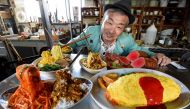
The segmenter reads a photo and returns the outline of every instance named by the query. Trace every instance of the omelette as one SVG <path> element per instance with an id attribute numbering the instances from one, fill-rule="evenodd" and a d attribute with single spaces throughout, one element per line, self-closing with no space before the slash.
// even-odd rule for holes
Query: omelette
<path id="1" fill-rule="evenodd" d="M 134 73 L 129 75 L 123 76 L 121 77 L 114 82 L 109 85 L 106 90 L 105 95 L 108 100 L 109 101 L 113 104 L 121 106 L 132 107 L 148 106 L 159 105 L 168 102 L 170 102 L 178 98 L 181 92 L 180 86 L 173 80 L 167 77 L 149 73 Z"/>

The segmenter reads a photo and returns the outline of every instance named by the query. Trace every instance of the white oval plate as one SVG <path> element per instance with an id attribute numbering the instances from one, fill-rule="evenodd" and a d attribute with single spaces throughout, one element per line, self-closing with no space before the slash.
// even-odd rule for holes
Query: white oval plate
<path id="1" fill-rule="evenodd" d="M 181 82 L 175 78 L 165 73 L 158 71 L 149 69 L 137 68 L 126 68 L 122 69 L 118 69 L 103 71 L 95 75 L 91 78 L 91 80 L 93 83 L 93 87 L 91 93 L 91 95 L 94 101 L 103 109 L 137 109 L 135 108 L 128 108 L 119 106 L 115 106 L 110 103 L 107 100 L 104 95 L 104 90 L 100 88 L 97 82 L 97 78 L 106 74 L 115 72 L 116 73 L 121 74 L 125 74 L 135 72 L 149 72 L 158 75 L 160 75 L 171 78 L 172 79 L 181 86 L 181 91 L 182 91 L 178 99 L 174 101 L 169 103 L 165 103 L 165 105 L 167 108 L 168 109 L 183 109 L 190 105 L 190 90 Z"/>

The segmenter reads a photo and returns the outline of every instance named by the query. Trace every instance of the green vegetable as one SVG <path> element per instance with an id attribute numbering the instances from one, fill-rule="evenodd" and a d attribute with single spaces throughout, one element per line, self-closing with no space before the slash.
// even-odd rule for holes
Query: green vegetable
<path id="1" fill-rule="evenodd" d="M 57 70 L 62 69 L 62 66 L 61 66 L 57 64 L 47 64 L 42 67 L 40 67 L 40 70 L 43 71 L 53 71 Z"/>
<path id="2" fill-rule="evenodd" d="M 135 72 L 132 72 L 130 73 L 121 74 L 120 76 L 124 76 L 129 75 Z"/>
<path id="3" fill-rule="evenodd" d="M 123 67 L 119 64 L 115 62 L 112 62 L 112 68 L 121 68 Z"/>

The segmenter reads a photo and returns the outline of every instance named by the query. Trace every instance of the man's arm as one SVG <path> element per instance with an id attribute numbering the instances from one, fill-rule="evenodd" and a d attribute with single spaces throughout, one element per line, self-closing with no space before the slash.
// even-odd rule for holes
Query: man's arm
<path id="1" fill-rule="evenodd" d="M 163 66 L 165 66 L 171 62 L 171 59 L 164 55 L 165 54 L 159 53 L 157 53 L 152 57 L 155 58 L 158 60 L 158 65 Z"/>
<path id="2" fill-rule="evenodd" d="M 137 44 L 134 40 L 132 36 L 128 36 L 129 38 L 129 44 L 130 42 L 129 46 L 130 44 L 129 51 L 130 52 L 136 50 L 140 50 L 146 52 L 149 56 L 157 59 L 158 61 L 158 65 L 163 66 L 164 66 L 170 63 L 171 61 L 172 60 L 163 54 L 161 53 L 155 53 L 151 51 L 147 48 L 142 47 L 137 45 Z"/>
<path id="3" fill-rule="evenodd" d="M 74 41 L 83 37 L 89 34 L 90 34 L 89 31 L 90 27 L 88 28 L 83 32 L 75 38 L 71 39 L 68 43 Z M 72 47 L 74 50 L 76 47 L 85 46 L 86 45 L 86 41 L 84 40 L 80 40 L 82 41 L 79 41 L 69 46 Z"/>

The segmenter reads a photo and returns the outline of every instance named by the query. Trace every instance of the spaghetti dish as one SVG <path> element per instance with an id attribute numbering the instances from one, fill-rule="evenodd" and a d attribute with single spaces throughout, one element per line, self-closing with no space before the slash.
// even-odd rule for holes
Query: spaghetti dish
<path id="1" fill-rule="evenodd" d="M 51 100 L 50 96 L 53 89 L 53 85 L 51 82 L 47 82 L 41 81 L 40 77 L 40 73 L 38 69 L 35 66 L 27 64 L 25 64 L 18 66 L 16 69 L 16 76 L 17 78 L 20 82 L 20 84 L 18 88 L 10 97 L 8 101 L 8 106 L 13 109 L 49 109 L 51 105 Z"/>

